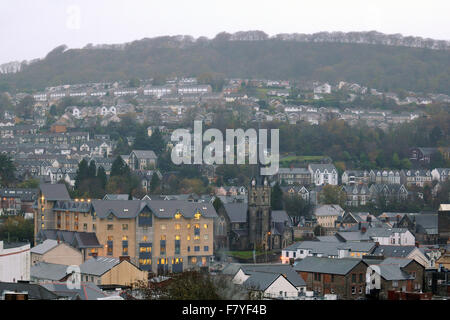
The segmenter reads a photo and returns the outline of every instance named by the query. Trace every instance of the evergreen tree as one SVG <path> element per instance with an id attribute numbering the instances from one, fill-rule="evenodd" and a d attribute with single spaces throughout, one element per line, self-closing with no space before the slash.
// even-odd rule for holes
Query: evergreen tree
<path id="1" fill-rule="evenodd" d="M 150 150 L 152 150 L 158 155 L 160 155 L 162 151 L 164 151 L 166 143 L 165 142 L 159 129 L 160 128 L 156 128 L 153 132 L 149 142 L 150 142 Z"/>
<path id="2" fill-rule="evenodd" d="M 152 178 L 150 184 L 150 192 L 152 193 L 158 188 L 160 184 L 160 180 L 156 172 L 154 172 L 152 176 Z"/>
<path id="3" fill-rule="evenodd" d="M 89 170 L 87 161 L 84 159 L 78 164 L 77 175 L 76 173 L 75 184 L 75 189 L 78 189 L 81 185 L 82 181 L 86 179 L 89 175 Z"/>
<path id="4" fill-rule="evenodd" d="M 130 174 L 130 170 L 127 164 L 125 163 L 124 162 L 120 156 L 118 156 L 114 161 L 111 167 L 111 171 L 110 175 L 111 177 L 116 176 L 121 176 L 128 175 Z"/>
<path id="5" fill-rule="evenodd" d="M 283 208 L 283 193 L 278 182 L 277 182 L 273 188 L 272 187 L 271 196 L 271 204 L 272 210 L 282 210 Z"/>
<path id="6" fill-rule="evenodd" d="M 104 168 L 102 167 L 104 166 L 99 166 L 97 173 L 97 178 L 100 182 L 102 189 L 105 190 L 107 182 L 107 176 Z"/>
<path id="7" fill-rule="evenodd" d="M 15 180 L 15 176 L 14 173 L 16 169 L 14 164 L 9 156 L 2 154 L 0 154 L 0 184 L 3 186 L 7 186 Z"/>
<path id="8" fill-rule="evenodd" d="M 91 160 L 89 164 L 88 171 L 88 176 L 86 177 L 91 178 L 95 178 L 96 176 L 97 170 L 96 165 L 94 160 Z"/>

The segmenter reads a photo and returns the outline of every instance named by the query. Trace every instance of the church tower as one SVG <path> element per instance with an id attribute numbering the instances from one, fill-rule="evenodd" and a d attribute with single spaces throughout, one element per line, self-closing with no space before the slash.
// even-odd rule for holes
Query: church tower
<path id="1" fill-rule="evenodd" d="M 260 176 L 252 179 L 248 193 L 248 210 L 247 214 L 248 228 L 249 249 L 264 250 L 270 250 L 272 246 L 271 245 L 271 190 L 268 177 L 264 176 Z"/>

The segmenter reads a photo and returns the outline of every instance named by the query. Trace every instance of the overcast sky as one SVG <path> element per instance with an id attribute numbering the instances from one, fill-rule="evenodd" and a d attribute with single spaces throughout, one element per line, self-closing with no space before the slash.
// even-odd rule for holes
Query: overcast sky
<path id="1" fill-rule="evenodd" d="M 89 43 L 121 43 L 149 37 L 168 35 L 185 35 L 214 37 L 218 33 L 224 31 L 231 32 L 250 30 L 261 30 L 271 35 L 279 33 L 311 33 L 323 31 L 368 31 L 375 30 L 390 34 L 395 33 L 439 39 L 450 40 L 450 0 L 322 0 L 316 1 L 292 0 L 139 0 L 0 0 L 0 63 L 43 57 L 56 46 L 65 44 L 72 48 L 80 48 Z"/>

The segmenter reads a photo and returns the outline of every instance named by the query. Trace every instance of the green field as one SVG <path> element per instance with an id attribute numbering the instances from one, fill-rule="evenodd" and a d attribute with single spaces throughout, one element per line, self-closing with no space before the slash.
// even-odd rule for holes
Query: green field
<path id="1" fill-rule="evenodd" d="M 281 166 L 286 165 L 287 165 L 292 162 L 300 162 L 319 161 L 326 157 L 324 156 L 287 156 L 287 157 L 280 159 L 280 162 Z"/>

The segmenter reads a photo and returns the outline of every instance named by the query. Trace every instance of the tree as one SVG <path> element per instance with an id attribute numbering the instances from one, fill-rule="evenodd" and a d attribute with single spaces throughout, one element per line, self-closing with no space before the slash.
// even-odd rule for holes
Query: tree
<path id="1" fill-rule="evenodd" d="M 98 179 L 103 190 L 107 189 L 106 188 L 107 180 L 107 176 L 104 168 L 102 167 L 104 166 L 99 166 L 99 167 L 97 171 L 97 179 Z"/>
<path id="2" fill-rule="evenodd" d="M 156 189 L 160 186 L 160 180 L 156 172 L 154 172 L 151 179 L 150 184 L 150 192 L 153 193 L 154 193 Z"/>
<path id="3" fill-rule="evenodd" d="M 140 87 L 140 85 L 141 81 L 137 78 L 134 78 L 130 79 L 129 83 L 129 87 L 131 87 L 135 88 Z"/>
<path id="4" fill-rule="evenodd" d="M 27 95 L 17 104 L 16 109 L 17 116 L 21 117 L 22 118 L 28 119 L 32 118 L 33 113 L 33 109 L 35 101 L 33 96 L 29 95 Z"/>
<path id="5" fill-rule="evenodd" d="M 279 182 L 277 182 L 272 189 L 271 194 L 271 204 L 272 210 L 282 210 L 283 208 L 283 193 L 278 183 Z"/>
<path id="6" fill-rule="evenodd" d="M 31 178 L 33 179 L 29 179 L 22 182 L 17 185 L 18 188 L 38 188 L 39 186 L 39 180 L 37 179 Z"/>
<path id="7" fill-rule="evenodd" d="M 88 174 L 87 177 L 91 178 L 95 178 L 96 176 L 97 170 L 96 165 L 94 160 L 91 160 L 89 164 L 88 170 Z"/>
<path id="8" fill-rule="evenodd" d="M 119 176 L 129 175 L 130 174 L 130 170 L 128 166 L 119 155 L 118 155 L 112 164 L 111 168 L 110 177 Z"/>
<path id="9" fill-rule="evenodd" d="M 293 217 L 296 219 L 301 216 L 306 216 L 304 217 L 310 216 L 312 208 L 312 205 L 301 197 L 299 196 L 288 196 L 283 199 L 285 200 L 284 201 L 285 209 L 289 216 Z"/>
<path id="10" fill-rule="evenodd" d="M 89 177 L 89 170 L 87 161 L 84 158 L 78 165 L 78 167 L 75 180 L 75 189 L 79 189 L 82 181 Z"/>
<path id="11" fill-rule="evenodd" d="M 0 184 L 3 186 L 9 186 L 15 179 L 15 170 L 16 170 L 15 166 L 13 162 L 9 156 L 4 154 L 0 154 Z"/>
<path id="12" fill-rule="evenodd" d="M 134 151 L 135 150 L 152 150 L 152 142 L 149 136 L 148 136 L 146 128 L 143 126 L 139 126 L 138 130 L 137 130 L 133 146 Z"/>
<path id="13" fill-rule="evenodd" d="M 327 186 L 324 186 L 320 194 L 320 202 L 323 204 L 337 204 L 341 206 L 342 207 L 344 207 L 346 202 L 346 193 L 342 190 L 340 186 L 329 185 L 325 185 Z"/>
<path id="14" fill-rule="evenodd" d="M 152 150 L 158 155 L 159 155 L 164 151 L 166 144 L 159 129 L 160 128 L 156 128 L 151 135 L 149 143 L 150 143 L 150 150 Z"/>
<path id="15" fill-rule="evenodd" d="M 218 197 L 217 196 L 213 202 L 213 206 L 215 209 L 217 213 L 222 207 L 223 209 L 224 205 L 220 198 Z"/>
<path id="16" fill-rule="evenodd" d="M 0 226 L 0 240 L 4 241 L 15 242 L 29 242 L 33 245 L 34 239 L 34 224 L 33 219 L 25 219 L 21 216 L 9 216 L 3 222 Z"/>

